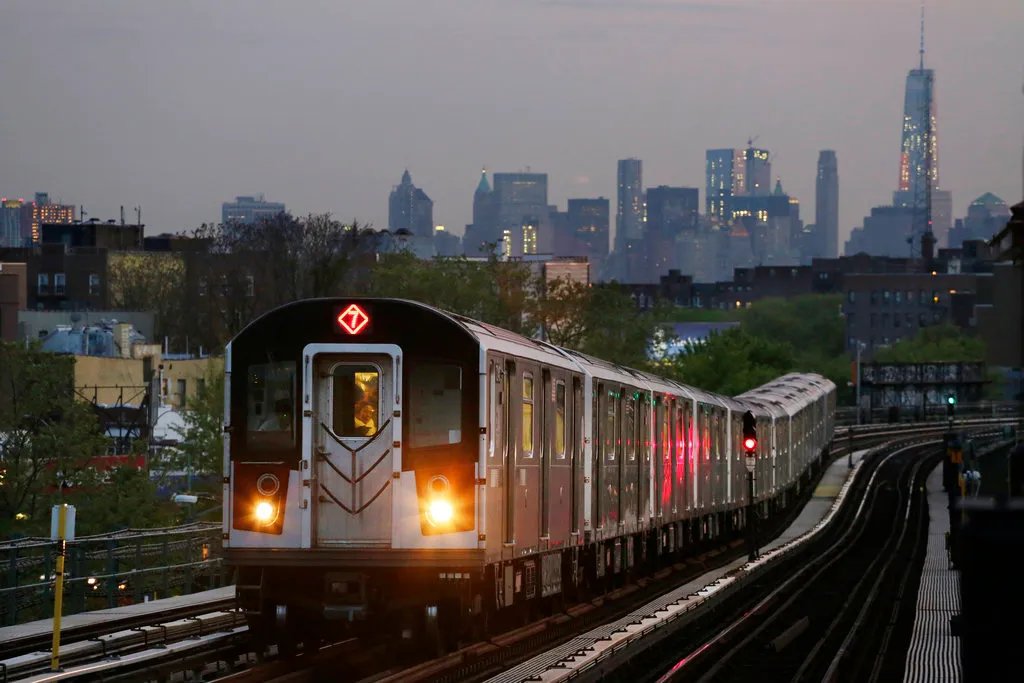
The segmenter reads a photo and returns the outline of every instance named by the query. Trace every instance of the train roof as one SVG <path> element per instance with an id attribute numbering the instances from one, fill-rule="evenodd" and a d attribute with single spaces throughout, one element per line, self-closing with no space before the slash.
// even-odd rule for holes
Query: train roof
<path id="1" fill-rule="evenodd" d="M 388 307 L 408 307 L 420 315 L 434 316 L 463 331 L 484 350 L 494 350 L 558 367 L 583 372 L 594 378 L 631 384 L 655 392 L 676 395 L 733 410 L 752 410 L 779 416 L 786 414 L 792 415 L 807 403 L 834 389 L 834 385 L 821 375 L 792 373 L 732 398 L 707 391 L 647 372 L 620 365 L 577 351 L 556 346 L 547 342 L 530 338 L 503 328 L 412 300 L 387 298 L 351 297 L 299 300 L 279 307 L 250 322 L 235 338 L 256 334 L 265 334 L 279 316 L 294 317 L 317 306 L 336 307 L 355 302 L 364 305 L 382 305 Z"/>

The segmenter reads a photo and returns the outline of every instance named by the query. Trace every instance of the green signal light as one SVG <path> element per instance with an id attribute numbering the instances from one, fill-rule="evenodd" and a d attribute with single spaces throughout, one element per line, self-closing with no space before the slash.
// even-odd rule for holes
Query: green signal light
<path id="1" fill-rule="evenodd" d="M 956 401 L 956 397 L 952 395 L 951 395 L 947 397 L 947 403 L 950 405 L 955 405 Z"/>

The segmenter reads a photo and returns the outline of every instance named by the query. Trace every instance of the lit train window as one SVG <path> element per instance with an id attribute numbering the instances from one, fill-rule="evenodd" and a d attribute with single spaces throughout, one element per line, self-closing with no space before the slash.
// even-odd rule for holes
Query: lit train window
<path id="1" fill-rule="evenodd" d="M 294 392 L 295 386 L 295 362 L 288 361 L 251 365 L 247 371 L 246 422 L 248 447 L 260 450 L 290 448 L 294 446 L 295 440 Z"/>
<path id="2" fill-rule="evenodd" d="M 554 454 L 557 459 L 565 459 L 566 455 L 566 395 L 565 384 L 560 381 L 556 383 L 555 410 L 555 419 Z"/>
<path id="3" fill-rule="evenodd" d="M 380 427 L 380 400 L 379 389 L 380 371 L 376 366 L 367 364 L 338 364 L 332 371 L 332 429 L 337 436 L 356 438 L 374 436 Z"/>
<path id="4" fill-rule="evenodd" d="M 522 449 L 524 457 L 533 457 L 533 377 L 528 373 L 524 373 L 522 383 Z"/>
<path id="5" fill-rule="evenodd" d="M 407 391 L 409 406 L 407 417 L 409 448 L 423 448 L 459 444 L 462 440 L 462 370 L 457 365 L 423 362 L 409 364 L 409 387 Z"/>

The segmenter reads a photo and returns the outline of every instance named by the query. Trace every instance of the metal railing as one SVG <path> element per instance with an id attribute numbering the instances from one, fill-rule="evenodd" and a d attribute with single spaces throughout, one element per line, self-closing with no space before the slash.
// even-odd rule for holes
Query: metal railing
<path id="1" fill-rule="evenodd" d="M 64 613 L 69 614 L 191 593 L 224 585 L 228 580 L 222 557 L 221 528 L 220 524 L 198 523 L 183 526 L 157 529 L 127 529 L 115 533 L 77 538 L 67 543 L 64 585 Z M 26 538 L 0 544 L 0 624 L 11 625 L 52 615 L 57 542 L 42 538 Z"/>

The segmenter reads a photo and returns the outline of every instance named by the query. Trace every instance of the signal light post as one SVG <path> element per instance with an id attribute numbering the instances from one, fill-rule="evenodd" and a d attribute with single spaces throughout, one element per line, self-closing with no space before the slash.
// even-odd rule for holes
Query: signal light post
<path id="1" fill-rule="evenodd" d="M 745 464 L 747 472 L 747 495 L 748 501 L 746 514 L 747 524 L 748 552 L 748 561 L 755 561 L 758 557 L 756 538 L 756 521 L 757 515 L 754 500 L 754 473 L 756 462 L 757 439 L 756 430 L 756 421 L 751 411 L 746 411 L 743 416 L 743 438 L 742 443 L 745 455 Z"/>

